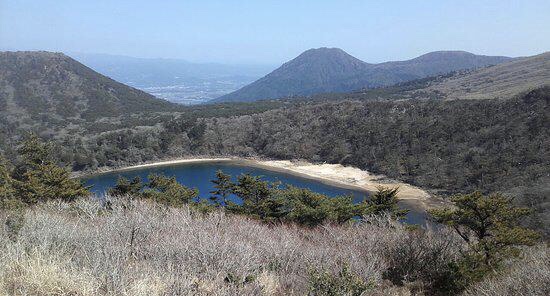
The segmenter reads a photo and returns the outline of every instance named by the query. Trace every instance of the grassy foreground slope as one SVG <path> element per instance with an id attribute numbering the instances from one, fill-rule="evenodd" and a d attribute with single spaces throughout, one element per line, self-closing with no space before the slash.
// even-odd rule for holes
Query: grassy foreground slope
<path id="1" fill-rule="evenodd" d="M 97 201 L 83 199 L 71 204 L 60 202 L 50 202 L 25 210 L 22 227 L 13 235 L 14 227 L 0 227 L 0 295 L 342 295 L 351 291 L 365 291 L 367 295 L 411 295 L 411 291 L 425 295 L 421 287 L 427 287 L 446 261 L 455 257 L 464 246 L 454 234 L 444 231 L 410 231 L 399 225 L 384 222 L 356 225 L 329 225 L 310 229 L 290 225 L 272 226 L 241 216 L 229 216 L 217 211 L 207 215 L 198 214 L 186 208 L 168 208 L 152 202 L 122 199 L 113 200 L 112 209 L 107 210 Z M 542 246 L 527 248 L 524 259 L 507 262 L 507 272 L 493 276 L 469 288 L 465 295 L 545 295 L 550 271 L 548 249 Z M 344 294 L 319 294 L 327 289 Z M 0 218 L 3 225 L 7 218 L 1 214 Z M 399 283 L 403 276 L 409 279 Z"/>

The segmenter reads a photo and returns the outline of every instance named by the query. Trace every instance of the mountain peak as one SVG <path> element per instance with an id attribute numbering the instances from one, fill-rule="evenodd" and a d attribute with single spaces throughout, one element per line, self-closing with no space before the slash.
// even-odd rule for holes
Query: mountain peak
<path id="1" fill-rule="evenodd" d="M 319 55 L 334 54 L 347 54 L 345 51 L 339 48 L 319 47 L 321 48 L 312 48 L 305 51 L 300 54 L 299 56 Z"/>
<path id="2" fill-rule="evenodd" d="M 328 59 L 336 61 L 339 60 L 342 62 L 349 62 L 353 63 L 366 64 L 366 63 L 352 56 L 343 50 L 339 48 L 334 48 L 323 47 L 319 48 L 313 48 L 305 51 L 291 61 L 311 60 L 312 59 L 316 60 L 323 59 Z"/>
<path id="3" fill-rule="evenodd" d="M 261 79 L 234 92 L 221 97 L 214 101 L 252 101 L 261 99 L 278 98 L 293 96 L 304 96 L 326 92 L 346 92 L 364 88 L 385 86 L 458 70 L 471 69 L 502 63 L 511 59 L 506 57 L 496 57 L 475 55 L 464 51 L 442 51 L 432 52 L 407 61 L 389 62 L 378 64 L 368 64 L 350 55 L 341 49 L 322 47 L 308 50 L 291 60 Z"/>
<path id="4" fill-rule="evenodd" d="M 321 92 L 344 91 L 350 88 L 350 84 L 358 84 L 357 78 L 369 68 L 368 64 L 348 54 L 344 51 L 338 48 L 323 48 L 310 49 L 304 52 L 292 60 L 286 63 L 266 76 L 236 92 L 227 95 L 220 98 L 221 101 L 240 100 L 241 97 L 245 97 L 249 100 L 254 100 L 272 98 L 278 98 L 296 95 L 308 95 Z M 359 85 L 363 85 L 362 81 Z"/>
<path id="5" fill-rule="evenodd" d="M 64 58 L 70 59 L 69 57 L 64 54 L 60 52 L 38 51 L 3 51 L 5 52 L 0 52 L 0 56 L 1 55 L 5 57 L 20 58 Z"/>

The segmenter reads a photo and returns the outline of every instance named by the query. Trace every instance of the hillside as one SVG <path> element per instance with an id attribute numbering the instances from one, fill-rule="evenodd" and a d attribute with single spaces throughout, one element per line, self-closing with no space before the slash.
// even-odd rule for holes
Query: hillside
<path id="1" fill-rule="evenodd" d="M 511 60 L 511 58 L 499 56 L 491 56 L 477 55 L 463 51 L 438 51 L 431 52 L 410 60 L 404 61 L 388 62 L 375 65 L 374 69 L 370 73 L 374 78 L 377 73 L 382 73 L 386 71 L 392 75 L 397 79 L 401 78 L 400 81 L 395 80 L 391 81 L 381 81 L 382 86 L 421 78 L 441 74 L 467 69 L 473 69 L 483 67 L 490 65 L 496 65 Z"/>
<path id="2" fill-rule="evenodd" d="M 451 233 L 409 231 L 405 227 L 388 223 L 331 225 L 311 229 L 266 224 L 236 215 L 226 215 L 219 211 L 206 215 L 195 214 L 188 208 L 167 208 L 134 199 L 114 199 L 111 210 L 104 210 L 98 200 L 82 199 L 72 204 L 58 202 L 39 205 L 26 211 L 21 216 L 25 226 L 16 234 L 17 240 L 8 239 L 13 236 L 8 227 L 0 227 L 0 253 L 0 294 L 5 295 L 277 295 L 318 295 L 309 293 L 312 288 L 325 282 L 335 283 L 334 287 L 366 287 L 366 295 L 411 295 L 418 286 L 432 288 L 431 282 L 460 250 L 460 240 Z M 543 245 L 527 248 L 524 256 L 505 273 L 472 285 L 465 295 L 505 295 L 512 287 L 522 295 L 544 295 L 544 285 L 534 285 L 533 282 L 543 282 L 548 272 L 549 251 Z M 319 295 L 360 295 L 334 292 Z M 402 277 L 407 277 L 407 285 L 397 282 Z M 387 271 L 398 270 L 402 266 L 407 266 L 402 273 Z M 2 224 L 9 220 L 0 215 Z"/>
<path id="3" fill-rule="evenodd" d="M 462 74 L 458 74 L 442 80 L 433 82 L 427 87 L 415 92 L 424 92 L 430 94 L 437 94 L 448 99 L 476 99 L 499 98 L 509 98 L 520 93 L 524 93 L 533 89 L 547 85 L 550 85 L 550 51 L 542 54 L 534 56 L 516 59 L 497 65 Z"/>
<path id="4" fill-rule="evenodd" d="M 506 57 L 482 56 L 460 51 L 449 51 L 433 52 L 407 61 L 389 62 L 378 64 L 370 64 L 357 59 L 338 48 L 321 48 L 317 49 L 310 49 L 259 80 L 236 91 L 218 98 L 213 102 L 228 101 L 251 101 L 270 98 L 279 98 L 291 96 L 305 96 L 318 93 L 337 92 L 346 92 L 366 88 L 385 86 L 458 70 L 477 68 L 501 63 L 511 59 Z"/>
<path id="5" fill-rule="evenodd" d="M 234 92 L 213 101 L 253 101 L 259 99 L 284 97 L 294 95 L 305 95 L 322 92 L 343 91 L 354 89 L 367 83 L 363 78 L 363 74 L 367 72 L 371 65 L 351 56 L 340 49 L 334 48 L 321 48 L 308 50 L 264 77 Z"/>
<path id="6" fill-rule="evenodd" d="M 0 52 L 0 111 L 3 116 L 9 117 L 9 122 L 21 122 L 28 120 L 33 123 L 40 122 L 52 122 L 69 120 L 76 121 L 92 121 L 98 118 L 124 115 L 142 112 L 161 112 L 178 110 L 180 106 L 157 98 L 144 92 L 125 85 L 115 81 L 94 71 L 62 53 L 40 52 Z"/>

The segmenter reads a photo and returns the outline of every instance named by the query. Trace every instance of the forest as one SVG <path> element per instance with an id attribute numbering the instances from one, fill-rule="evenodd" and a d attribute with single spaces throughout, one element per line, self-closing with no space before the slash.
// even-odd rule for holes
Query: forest
<path id="1" fill-rule="evenodd" d="M 315 162 L 341 163 L 351 165 L 425 188 L 436 194 L 445 196 L 477 190 L 486 193 L 499 191 L 516 196 L 518 203 L 536 208 L 537 213 L 531 223 L 540 229 L 549 229 L 548 207 L 550 152 L 550 121 L 549 116 L 550 90 L 547 86 L 509 100 L 417 100 L 395 101 L 368 100 L 312 102 L 304 101 L 296 103 L 268 102 L 253 109 L 246 104 L 234 106 L 196 109 L 192 112 L 145 116 L 134 115 L 129 119 L 105 126 L 91 124 L 79 132 L 59 133 L 53 138 L 57 144 L 56 151 L 61 162 L 80 172 L 92 171 L 102 167 L 116 167 L 168 158 L 200 156 L 233 156 L 284 159 L 303 159 Z M 39 135 L 48 138 L 48 132 Z M 5 154 L 14 153 L 7 148 Z"/>

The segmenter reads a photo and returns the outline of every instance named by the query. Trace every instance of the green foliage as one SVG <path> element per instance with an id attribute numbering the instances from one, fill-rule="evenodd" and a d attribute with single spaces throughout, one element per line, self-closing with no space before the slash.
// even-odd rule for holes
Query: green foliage
<path id="1" fill-rule="evenodd" d="M 118 177 L 115 187 L 109 189 L 108 192 L 109 195 L 114 197 L 127 196 L 133 197 L 138 195 L 142 189 L 143 185 L 140 177 L 136 175 L 131 181 L 123 177 Z"/>
<path id="2" fill-rule="evenodd" d="M 249 174 L 243 174 L 237 177 L 237 182 L 234 186 L 232 192 L 242 200 L 242 205 L 238 205 L 230 203 L 228 209 L 235 213 L 250 215 L 264 220 L 271 221 L 279 217 L 277 213 L 281 204 L 276 200 L 272 198 L 272 189 L 280 185 L 262 180 L 260 176 L 253 176 Z"/>
<path id="3" fill-rule="evenodd" d="M 372 283 L 367 283 L 358 276 L 351 272 L 348 265 L 344 265 L 338 274 L 335 275 L 327 271 L 311 270 L 309 274 L 309 282 L 310 290 L 308 295 L 313 296 L 358 296 L 363 295 L 363 293 L 373 287 Z"/>
<path id="4" fill-rule="evenodd" d="M 375 194 L 371 195 L 365 202 L 365 208 L 363 212 L 363 216 L 370 216 L 389 215 L 392 219 L 399 220 L 404 219 L 409 211 L 410 210 L 404 209 L 400 209 L 398 206 L 398 199 L 397 195 L 399 190 L 398 188 L 387 188 L 380 186 Z"/>
<path id="5" fill-rule="evenodd" d="M 215 190 L 210 192 L 213 196 L 212 195 L 211 199 L 220 205 L 227 205 L 227 197 L 231 194 L 235 187 L 235 185 L 231 180 L 231 176 L 227 174 L 223 173 L 223 171 L 219 170 L 216 173 L 216 179 L 211 181 L 214 185 Z"/>
<path id="6" fill-rule="evenodd" d="M 42 142 L 37 136 L 30 134 L 22 143 L 18 151 L 21 157 L 21 161 L 17 164 L 13 173 L 13 186 L 16 191 L 16 196 L 25 203 L 30 204 L 34 204 L 40 201 L 45 201 L 59 199 L 66 201 L 74 201 L 76 198 L 89 195 L 88 189 L 82 184 L 80 180 L 71 178 L 69 170 L 59 166 L 55 163 L 51 149 L 51 144 Z"/>
<path id="7" fill-rule="evenodd" d="M 132 198 L 148 199 L 170 207 L 181 207 L 188 204 L 194 210 L 200 213 L 206 213 L 213 210 L 213 206 L 206 201 L 202 200 L 196 200 L 199 194 L 198 190 L 189 188 L 179 183 L 175 178 L 156 174 L 152 174 L 148 176 L 148 183 L 143 183 L 140 177 L 134 177 L 131 181 L 123 177 L 119 177 L 115 186 L 108 190 L 109 194 L 116 197 L 126 196 Z"/>
<path id="8" fill-rule="evenodd" d="M 511 199 L 500 194 L 484 195 L 478 191 L 470 194 L 458 195 L 452 198 L 456 207 L 430 210 L 430 214 L 436 222 L 442 223 L 454 229 L 457 234 L 468 244 L 469 250 L 456 264 L 459 274 L 457 281 L 460 286 L 465 287 L 471 283 L 481 280 L 485 276 L 500 268 L 505 259 L 519 254 L 519 246 L 528 245 L 533 245 L 540 236 L 534 231 L 520 226 L 521 219 L 530 213 L 530 209 L 514 206 Z"/>
<path id="9" fill-rule="evenodd" d="M 353 199 L 349 196 L 331 198 L 325 195 L 313 192 L 307 189 L 303 189 L 290 186 L 287 189 L 279 190 L 277 195 L 281 200 L 285 201 L 284 206 L 287 212 L 286 216 L 284 220 L 290 222 L 296 223 L 312 227 L 328 222 L 341 223 L 347 222 L 360 213 L 360 209 L 358 205 L 353 204 Z"/>
<path id="10" fill-rule="evenodd" d="M 277 184 L 270 184 L 269 182 L 261 180 L 261 176 L 253 176 L 249 174 L 243 174 L 238 176 L 237 183 L 234 189 L 234 193 L 242 199 L 244 203 L 249 204 L 258 205 L 262 201 L 270 197 L 270 186 L 275 187 Z"/>
<path id="11" fill-rule="evenodd" d="M 17 240 L 18 233 L 24 225 L 25 205 L 21 200 L 17 199 L 15 189 L 12 187 L 13 181 L 10 175 L 11 171 L 4 159 L 0 155 L 0 212 L 6 215 L 5 225 L 8 236 L 9 239 L 13 241 Z"/>
<path id="12" fill-rule="evenodd" d="M 148 178 L 147 188 L 143 190 L 142 196 L 147 199 L 150 199 L 169 206 L 180 207 L 191 202 L 195 198 L 198 196 L 198 189 L 191 189 L 177 182 L 176 177 L 168 177 L 160 175 L 150 174 Z"/>
<path id="13" fill-rule="evenodd" d="M 361 214 L 361 205 L 354 204 L 351 196 L 337 197 L 332 198 L 325 195 L 313 192 L 309 190 L 290 186 L 282 188 L 280 183 L 272 183 L 262 180 L 261 177 L 244 174 L 238 177 L 238 181 L 233 187 L 232 192 L 243 201 L 241 205 L 231 204 L 226 208 L 231 212 L 253 216 L 267 222 L 279 222 L 296 223 L 301 225 L 313 227 L 325 223 L 344 223 Z"/>

